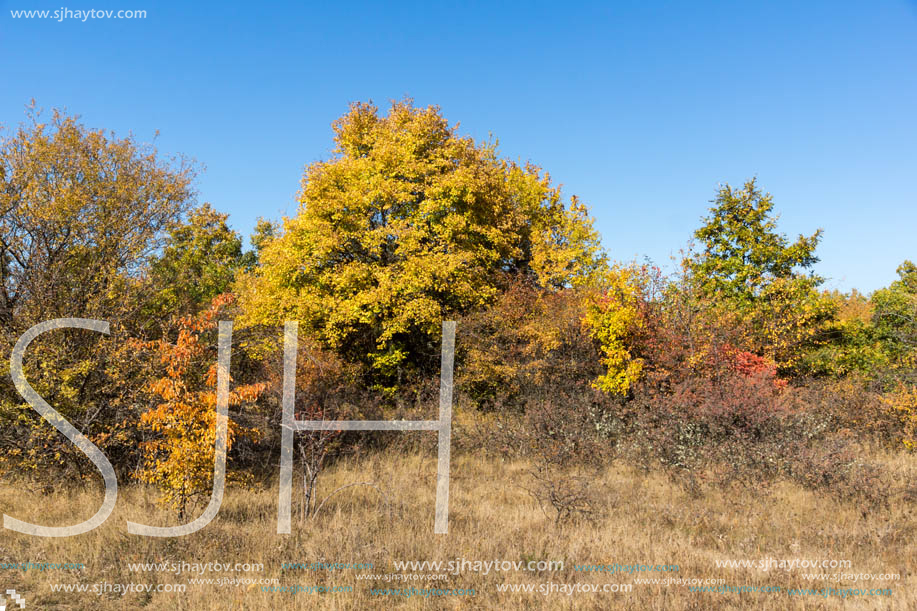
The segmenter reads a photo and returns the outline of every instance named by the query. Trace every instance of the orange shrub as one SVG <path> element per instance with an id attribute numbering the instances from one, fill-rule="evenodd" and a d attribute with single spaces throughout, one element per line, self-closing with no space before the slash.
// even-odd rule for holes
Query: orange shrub
<path id="1" fill-rule="evenodd" d="M 163 401 L 141 415 L 141 421 L 155 436 L 142 444 L 146 463 L 137 475 L 138 479 L 155 485 L 160 489 L 162 503 L 178 510 L 180 519 L 184 517 L 190 501 L 210 491 L 212 483 L 216 433 L 216 403 L 217 367 L 214 352 L 201 335 L 216 328 L 216 318 L 222 308 L 234 300 L 230 294 L 215 297 L 210 307 L 196 316 L 185 316 L 178 320 L 177 340 L 173 345 L 165 339 L 136 343 L 138 348 L 155 351 L 166 370 L 165 375 L 149 383 L 149 389 Z M 229 394 L 230 406 L 255 402 L 265 388 L 265 383 L 236 386 Z M 235 436 L 242 435 L 255 436 L 257 431 L 243 429 L 230 419 L 227 434 L 226 449 L 230 450 Z"/>

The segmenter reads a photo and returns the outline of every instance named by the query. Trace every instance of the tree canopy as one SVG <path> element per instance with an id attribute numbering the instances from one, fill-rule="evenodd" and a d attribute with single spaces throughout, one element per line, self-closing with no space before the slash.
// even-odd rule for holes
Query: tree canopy
<path id="1" fill-rule="evenodd" d="M 31 345 L 24 364 L 29 383 L 54 407 L 112 455 L 123 456 L 136 450 L 132 418 L 145 393 L 136 382 L 137 363 L 124 341 L 128 332 L 146 322 L 146 274 L 149 257 L 165 244 L 167 228 L 178 222 L 193 202 L 194 167 L 183 159 L 162 159 L 152 147 L 99 130 L 88 129 L 74 116 L 55 111 L 46 123 L 39 112 L 31 112 L 30 121 L 4 137 L 0 146 L 0 344 L 6 357 L 21 334 L 34 324 L 61 317 L 95 318 L 111 322 L 111 336 L 76 330 L 62 330 L 44 334 Z M 21 467 L 54 464 L 68 470 L 81 469 L 85 457 L 35 413 L 14 388 L 8 375 L 0 380 L 0 416 L 5 446 Z"/>
<path id="2" fill-rule="evenodd" d="M 23 126 L 0 144 L 0 319 L 8 325 L 12 319 L 38 321 L 60 316 L 90 316 L 105 313 L 122 300 L 112 288 L 137 276 L 147 257 L 164 243 L 165 229 L 183 215 L 194 195 L 190 185 L 195 172 L 188 162 L 168 163 L 156 158 L 156 151 L 129 138 L 116 138 L 99 130 L 88 130 L 74 117 L 55 111 L 49 123 L 41 123 L 39 114 L 31 114 L 31 123 Z"/>
<path id="3" fill-rule="evenodd" d="M 708 216 L 693 236 L 700 241 L 703 250 L 687 260 L 686 265 L 700 296 L 730 316 L 735 316 L 747 331 L 744 348 L 773 360 L 785 372 L 798 366 L 803 352 L 819 340 L 824 324 L 833 317 L 836 303 L 815 290 L 823 281 L 811 269 L 818 260 L 815 251 L 822 234 L 821 228 L 809 236 L 801 235 L 792 243 L 776 229 L 778 217 L 771 215 L 774 207 L 772 196 L 758 189 L 754 178 L 738 189 L 725 185 L 720 188 Z"/>
<path id="4" fill-rule="evenodd" d="M 415 108 L 410 101 L 393 103 L 386 116 L 371 104 L 356 103 L 334 125 L 335 157 L 309 165 L 303 178 L 298 215 L 284 220 L 283 231 L 261 247 L 259 269 L 238 286 L 252 322 L 278 323 L 285 317 L 297 318 L 323 342 L 351 359 L 367 363 L 378 373 L 391 377 L 410 361 L 425 362 L 437 353 L 440 323 L 445 318 L 489 305 L 512 278 L 520 278 L 550 290 L 587 282 L 605 261 L 587 208 L 574 197 L 566 204 L 546 173 L 531 163 L 521 165 L 498 157 L 495 145 L 459 136 L 436 107 Z"/>
<path id="5" fill-rule="evenodd" d="M 170 230 L 167 245 L 151 260 L 150 273 L 156 292 L 153 305 L 164 312 L 194 312 L 208 306 L 212 299 L 229 289 L 238 271 L 254 263 L 254 253 L 244 253 L 241 236 L 227 225 L 228 215 L 216 211 L 207 203 L 191 211 L 186 222 L 176 223 Z"/>
<path id="6" fill-rule="evenodd" d="M 822 280 L 812 273 L 805 275 L 802 270 L 809 270 L 818 260 L 814 253 L 822 234 L 821 228 L 808 237 L 800 235 L 792 244 L 776 230 L 777 217 L 771 215 L 774 205 L 772 196 L 757 187 L 755 179 L 750 179 L 738 190 L 727 184 L 720 188 L 710 210 L 711 214 L 703 220 L 704 224 L 693 235 L 703 245 L 703 253 L 694 263 L 694 271 L 707 292 L 724 298 L 748 300 L 757 297 L 775 279 L 804 279 L 810 286 L 817 286 Z"/>

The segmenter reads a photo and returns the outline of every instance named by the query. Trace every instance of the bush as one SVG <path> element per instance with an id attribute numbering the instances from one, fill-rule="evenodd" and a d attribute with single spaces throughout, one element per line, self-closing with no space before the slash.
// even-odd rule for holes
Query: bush
<path id="1" fill-rule="evenodd" d="M 912 451 L 917 449 L 917 386 L 903 383 L 899 381 L 894 390 L 883 396 L 882 400 L 886 412 L 896 426 L 893 435 L 895 442 Z"/>
<path id="2" fill-rule="evenodd" d="M 760 373 L 749 376 L 735 373 L 715 381 L 690 378 L 681 382 L 670 394 L 640 394 L 635 400 L 641 409 L 631 425 L 626 454 L 646 468 L 659 465 L 692 493 L 699 493 L 701 483 L 752 488 L 758 493 L 766 492 L 770 485 L 784 478 L 842 499 L 854 499 L 873 507 L 887 505 L 890 486 L 881 468 L 859 460 L 864 448 L 845 425 L 854 405 L 868 405 L 877 413 L 868 393 L 847 391 L 847 395 L 834 394 L 828 385 L 803 389 L 776 385 L 769 375 Z"/>
<path id="3" fill-rule="evenodd" d="M 516 282 L 510 285 L 491 308 L 465 317 L 460 322 L 461 338 L 458 344 L 460 362 L 456 370 L 456 386 L 462 397 L 472 408 L 487 411 L 512 410 L 522 414 L 528 404 L 555 393 L 570 393 L 590 383 L 601 374 L 600 354 L 583 321 L 588 293 L 581 290 L 570 289 L 553 292 L 541 291 L 523 283 Z"/>
<path id="4" fill-rule="evenodd" d="M 594 521 L 601 515 L 601 507 L 598 494 L 594 487 L 595 478 L 581 475 L 571 475 L 542 464 L 528 471 L 529 482 L 524 487 L 534 499 L 538 501 L 546 515 L 548 505 L 553 509 L 555 523 L 562 524 L 579 519 Z"/>

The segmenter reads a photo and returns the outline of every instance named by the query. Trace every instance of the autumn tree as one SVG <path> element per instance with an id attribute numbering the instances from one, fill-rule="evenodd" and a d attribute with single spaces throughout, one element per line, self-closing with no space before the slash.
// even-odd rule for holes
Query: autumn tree
<path id="1" fill-rule="evenodd" d="M 25 361 L 25 373 L 31 385 L 65 417 L 108 452 L 117 465 L 137 447 L 127 428 L 144 398 L 135 383 L 136 365 L 124 347 L 129 328 L 141 318 L 146 295 L 143 279 L 147 258 L 163 244 L 166 230 L 192 203 L 194 168 L 183 159 L 162 159 L 152 147 L 84 126 L 76 117 L 55 111 L 47 121 L 33 109 L 26 124 L 4 135 L 0 147 L 0 343 L 7 356 L 20 335 L 36 323 L 60 317 L 79 317 L 105 320 L 111 323 L 111 336 L 76 330 L 62 330 L 44 334 L 31 345 Z M 13 388 L 8 375 L 0 380 L 0 412 L 3 454 L 24 472 L 30 467 L 57 465 L 66 472 L 83 469 L 88 463 L 80 452 L 35 413 Z"/>
<path id="2" fill-rule="evenodd" d="M 119 139 L 100 130 L 89 130 L 72 117 L 55 111 L 49 123 L 40 123 L 40 115 L 31 114 L 31 124 L 23 126 L 0 144 L 0 231 L 0 321 L 9 329 L 15 320 L 23 324 L 65 315 L 95 316 L 119 308 L 124 286 L 137 277 L 149 254 L 163 243 L 165 229 L 179 218 L 191 200 L 192 167 L 180 160 L 177 165 L 158 160 L 154 149 L 137 143 L 131 138 Z"/>
<path id="3" fill-rule="evenodd" d="M 435 362 L 442 319 L 490 305 L 513 277 L 548 290 L 584 283 L 604 264 L 598 240 L 585 206 L 575 198 L 566 203 L 544 172 L 532 164 L 520 165 L 500 158 L 494 145 L 459 136 L 436 107 L 418 108 L 406 101 L 393 103 L 386 116 L 371 104 L 354 103 L 347 114 L 334 122 L 335 157 L 309 165 L 303 176 L 298 215 L 284 220 L 282 232 L 262 247 L 259 269 L 238 284 L 249 322 L 276 324 L 289 317 L 301 320 L 304 328 L 349 361 L 365 363 L 389 389 L 415 365 Z"/>
<path id="4" fill-rule="evenodd" d="M 604 275 L 604 282 L 588 296 L 584 319 L 591 335 L 600 347 L 605 372 L 595 380 L 596 387 L 611 394 L 625 395 L 643 373 L 644 359 L 640 353 L 639 340 L 647 325 L 648 307 L 655 270 L 635 265 L 626 266 L 614 265 Z"/>
<path id="5" fill-rule="evenodd" d="M 207 309 L 194 316 L 186 315 L 177 320 L 177 334 L 174 344 L 165 338 L 146 342 L 134 342 L 136 348 L 153 352 L 165 370 L 165 375 L 150 382 L 149 390 L 162 401 L 142 414 L 141 421 L 154 436 L 142 445 L 145 461 L 136 477 L 159 488 L 162 503 L 177 510 L 180 518 L 184 518 L 190 502 L 210 492 L 212 487 L 216 432 L 217 368 L 215 342 L 210 341 L 222 308 L 233 301 L 231 294 L 223 294 L 214 298 Z M 265 389 L 265 383 L 232 386 L 228 396 L 229 406 L 236 406 L 253 403 Z M 257 436 L 257 432 L 240 426 L 234 419 L 229 418 L 226 446 L 227 453 L 238 435 Z"/>

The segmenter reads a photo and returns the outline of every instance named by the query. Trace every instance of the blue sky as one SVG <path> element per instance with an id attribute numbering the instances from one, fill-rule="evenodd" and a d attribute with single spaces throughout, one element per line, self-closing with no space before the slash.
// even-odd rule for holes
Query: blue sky
<path id="1" fill-rule="evenodd" d="M 462 133 L 484 140 L 493 133 L 504 157 L 532 161 L 549 171 L 554 181 L 589 204 L 608 251 L 618 260 L 647 256 L 663 264 L 689 240 L 721 181 L 736 184 L 753 175 L 774 196 L 782 230 L 790 236 L 825 229 L 817 272 L 828 277 L 827 288 L 873 290 L 895 279 L 895 267 L 905 258 L 917 259 L 917 1 L 697 2 L 491 3 L 234 3 L 79 0 L 0 0 L 0 123 L 15 127 L 32 97 L 44 108 L 64 107 L 88 124 L 150 141 L 159 129 L 156 145 L 162 153 L 184 153 L 207 166 L 198 181 L 199 199 L 231 214 L 232 226 L 247 235 L 259 215 L 273 219 L 296 212 L 295 198 L 304 165 L 331 155 L 331 123 L 355 100 L 372 100 L 384 108 L 389 100 L 411 95 L 418 105 L 437 104 Z M 144 20 L 13 19 L 10 10 L 146 9 Z"/>

